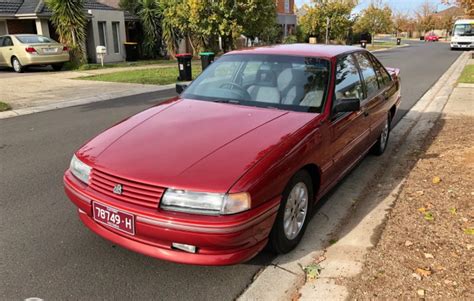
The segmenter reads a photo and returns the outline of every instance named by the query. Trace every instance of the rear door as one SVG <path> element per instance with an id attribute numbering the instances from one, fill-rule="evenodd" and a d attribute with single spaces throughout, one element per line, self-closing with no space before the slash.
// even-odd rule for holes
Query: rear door
<path id="1" fill-rule="evenodd" d="M 358 161 L 365 150 L 370 130 L 370 124 L 363 109 L 357 112 L 339 113 L 333 113 L 330 124 L 331 138 L 331 148 L 333 155 L 333 165 L 335 169 L 335 181 L 339 178 Z M 351 54 L 338 58 L 336 69 L 333 108 L 338 99 L 351 98 L 359 98 L 362 102 L 365 97 L 364 88 L 359 69 L 355 57 Z"/>

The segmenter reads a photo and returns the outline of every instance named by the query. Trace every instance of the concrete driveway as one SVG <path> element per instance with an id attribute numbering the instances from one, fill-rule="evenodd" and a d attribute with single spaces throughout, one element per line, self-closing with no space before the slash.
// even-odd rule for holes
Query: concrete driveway
<path id="1" fill-rule="evenodd" d="M 162 90 L 164 86 L 118 83 L 80 80 L 76 79 L 83 76 L 127 70 L 124 68 L 113 68 L 101 70 L 81 71 L 67 71 L 55 72 L 49 67 L 31 68 L 24 73 L 18 74 L 9 69 L 0 69 L 0 91 L 1 89 L 0 101 L 10 104 L 13 110 L 28 108 L 32 108 L 57 104 L 59 108 L 65 102 L 76 102 L 81 99 L 90 102 L 100 100 L 104 100 L 157 91 Z M 139 67 L 131 67 L 127 69 L 133 70 L 141 68 L 154 68 L 154 65 Z"/>

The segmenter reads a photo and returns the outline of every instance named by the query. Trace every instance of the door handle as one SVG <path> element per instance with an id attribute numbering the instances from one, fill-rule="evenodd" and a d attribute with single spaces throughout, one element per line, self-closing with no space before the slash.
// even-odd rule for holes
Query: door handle
<path id="1" fill-rule="evenodd" d="M 14 49 L 10 48 L 9 48 L 10 51 Z"/>

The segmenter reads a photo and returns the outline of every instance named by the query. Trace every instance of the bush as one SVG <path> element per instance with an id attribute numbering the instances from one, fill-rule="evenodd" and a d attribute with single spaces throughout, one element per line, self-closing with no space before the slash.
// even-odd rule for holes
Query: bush
<path id="1" fill-rule="evenodd" d="M 290 44 L 297 43 L 298 41 L 297 36 L 295 35 L 290 35 L 286 36 L 283 40 L 283 43 L 286 44 Z"/>

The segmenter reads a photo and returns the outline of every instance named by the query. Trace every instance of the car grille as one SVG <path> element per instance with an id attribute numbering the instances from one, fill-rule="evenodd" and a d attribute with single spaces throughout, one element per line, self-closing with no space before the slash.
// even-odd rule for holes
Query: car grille
<path id="1" fill-rule="evenodd" d="M 458 42 L 459 45 L 471 45 L 471 42 Z"/>
<path id="2" fill-rule="evenodd" d="M 142 183 L 115 176 L 96 169 L 92 169 L 90 181 L 90 187 L 95 190 L 106 195 L 121 201 L 127 202 L 132 204 L 150 208 L 158 208 L 158 204 L 164 192 L 165 188 L 157 186 Z M 114 187 L 118 184 L 122 185 L 122 193 L 118 194 L 114 193 Z"/>

